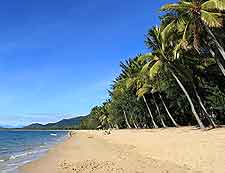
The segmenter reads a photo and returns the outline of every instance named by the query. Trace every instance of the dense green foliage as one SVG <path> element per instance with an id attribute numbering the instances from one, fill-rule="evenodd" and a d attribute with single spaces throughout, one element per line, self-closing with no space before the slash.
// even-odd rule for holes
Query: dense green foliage
<path id="1" fill-rule="evenodd" d="M 225 29 L 224 24 L 225 0 L 180 0 L 176 3 L 172 4 L 167 4 L 161 8 L 162 14 L 160 17 L 161 23 L 160 27 L 154 27 L 150 29 L 146 35 L 145 44 L 149 49 L 149 53 L 139 55 L 126 61 L 121 63 L 121 72 L 115 80 L 109 92 L 110 98 L 100 106 L 98 106 L 92 109 L 90 115 L 81 121 L 81 128 L 88 129 L 127 128 L 152 128 L 174 126 L 197 125 L 201 128 L 208 126 L 216 127 L 218 125 L 225 123 L 225 51 Z"/>

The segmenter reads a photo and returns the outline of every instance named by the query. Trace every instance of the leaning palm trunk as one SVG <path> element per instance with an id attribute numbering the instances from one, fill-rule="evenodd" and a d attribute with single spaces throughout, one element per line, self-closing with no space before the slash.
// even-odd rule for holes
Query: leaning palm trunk
<path id="1" fill-rule="evenodd" d="M 138 127 L 134 120 L 133 116 L 131 114 L 131 120 L 133 124 L 134 128 L 136 128 L 137 130 Z"/>
<path id="2" fill-rule="evenodd" d="M 218 58 L 216 58 L 216 61 L 218 65 L 224 76 L 225 78 L 225 69 L 222 64 Z"/>
<path id="3" fill-rule="evenodd" d="M 160 93 L 159 92 L 159 96 L 167 113 L 169 117 L 175 126 L 175 127 L 179 127 L 179 126 L 174 119 L 168 109 Z"/>
<path id="4" fill-rule="evenodd" d="M 206 30 L 210 35 L 213 39 L 213 40 L 216 45 L 224 60 L 225 60 L 225 52 L 223 48 L 219 42 L 216 38 L 215 36 L 207 25 L 205 25 Z"/>
<path id="5" fill-rule="evenodd" d="M 135 127 L 137 130 L 138 126 L 135 122 L 136 121 L 132 120 L 133 122 L 134 127 Z"/>
<path id="6" fill-rule="evenodd" d="M 207 111 L 207 110 L 204 105 L 201 99 L 201 98 L 198 93 L 195 86 L 193 86 L 195 94 L 197 97 L 199 103 L 204 112 L 204 113 L 209 121 L 213 128 L 216 128 L 216 124 L 210 116 L 208 112 Z"/>
<path id="7" fill-rule="evenodd" d="M 202 128 L 206 128 L 205 127 L 202 122 L 196 111 L 193 103 L 187 91 L 181 82 L 176 75 L 172 70 L 170 70 L 172 75 L 175 79 L 182 90 L 187 98 L 191 107 L 192 112 L 196 119 L 200 127 L 200 128 L 204 129 Z"/>
<path id="8" fill-rule="evenodd" d="M 157 103 L 156 102 L 154 95 L 155 94 L 152 94 L 155 105 L 157 109 L 158 114 L 161 122 L 164 128 L 168 127 L 166 126 L 160 112 L 160 110 Z"/>
<path id="9" fill-rule="evenodd" d="M 119 129 L 119 127 L 117 123 L 116 125 L 115 123 L 114 128 Z"/>
<path id="10" fill-rule="evenodd" d="M 144 95 L 143 94 L 143 99 L 145 103 L 148 110 L 149 114 L 151 118 L 152 123 L 154 127 L 154 128 L 158 128 L 158 127 L 155 122 L 151 111 L 149 106 Z"/>
<path id="11" fill-rule="evenodd" d="M 125 110 L 123 110 L 125 121 L 128 128 L 131 128 L 131 125 L 130 125 L 128 120 L 127 117 Z"/>
<path id="12" fill-rule="evenodd" d="M 210 47 L 209 50 L 211 54 L 216 61 L 217 64 L 222 72 L 225 78 L 225 69 L 222 64 L 218 57 L 216 57 L 214 52 Z"/>

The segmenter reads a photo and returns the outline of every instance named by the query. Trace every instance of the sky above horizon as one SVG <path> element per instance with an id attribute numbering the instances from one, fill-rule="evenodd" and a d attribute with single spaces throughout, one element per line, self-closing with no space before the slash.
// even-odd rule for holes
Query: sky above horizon
<path id="1" fill-rule="evenodd" d="M 1 3 L 0 10 L 1 32 L 0 47 L 0 126 L 20 126 L 38 122 L 39 123 L 55 122 L 63 118 L 68 118 L 88 114 L 92 107 L 101 103 L 107 98 L 107 90 L 115 77 L 119 72 L 119 62 L 125 59 L 147 51 L 144 42 L 144 36 L 150 27 L 158 24 L 159 10 L 160 6 L 171 1 L 167 0 L 122 0 L 115 0 L 111 1 L 99 0 L 37 0 L 22 0 L 18 1 L 8 0 Z"/>

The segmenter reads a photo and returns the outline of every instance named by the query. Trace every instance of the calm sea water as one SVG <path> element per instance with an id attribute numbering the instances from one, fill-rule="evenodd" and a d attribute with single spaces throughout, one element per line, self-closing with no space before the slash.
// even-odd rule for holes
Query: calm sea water
<path id="1" fill-rule="evenodd" d="M 0 173 L 16 173 L 18 167 L 23 165 L 33 160 L 37 159 L 42 155 L 51 147 L 58 143 L 62 142 L 63 141 L 67 138 L 67 132 L 59 131 L 0 131 Z"/>

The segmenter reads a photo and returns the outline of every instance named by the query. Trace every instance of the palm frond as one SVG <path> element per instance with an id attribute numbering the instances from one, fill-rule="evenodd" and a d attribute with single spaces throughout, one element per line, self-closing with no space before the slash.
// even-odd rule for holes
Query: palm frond
<path id="1" fill-rule="evenodd" d="M 182 1 L 178 2 L 180 3 L 170 3 L 165 5 L 160 8 L 160 11 L 174 11 L 185 10 L 191 7 L 193 7 L 193 6 L 192 2 Z"/>
<path id="2" fill-rule="evenodd" d="M 208 12 L 204 10 L 201 10 L 201 18 L 205 24 L 206 24 L 210 27 L 216 27 L 218 28 L 223 26 L 223 22 L 222 15 L 223 14 L 219 13 Z"/>
<path id="3" fill-rule="evenodd" d="M 133 78 L 128 78 L 126 81 L 126 86 L 127 88 L 131 88 L 135 83 L 135 79 Z"/>
<path id="4" fill-rule="evenodd" d="M 147 54 L 142 55 L 138 57 L 137 62 L 142 63 L 148 62 L 146 61 L 149 60 L 151 58 L 152 54 L 151 53 L 147 53 Z"/>
<path id="5" fill-rule="evenodd" d="M 150 87 L 149 86 L 145 84 L 146 85 L 142 85 L 144 86 L 138 90 L 136 94 L 138 96 L 143 96 L 150 91 Z"/>
<path id="6" fill-rule="evenodd" d="M 209 0 L 205 2 L 201 5 L 201 7 L 202 9 L 207 11 L 210 10 L 216 10 L 214 9 L 221 10 L 225 10 L 225 0 Z"/>
<path id="7" fill-rule="evenodd" d="M 149 71 L 149 67 L 151 63 L 152 62 L 147 62 L 143 67 L 141 71 L 141 73 L 145 73 Z"/>
<path id="8" fill-rule="evenodd" d="M 175 47 L 174 52 L 173 50 L 174 55 L 174 59 L 178 59 L 179 57 L 179 51 L 182 47 L 186 47 L 183 45 L 187 45 L 188 44 L 186 38 L 187 30 L 189 26 L 189 24 L 187 24 L 183 32 L 183 34 L 182 38 Z"/>
<path id="9" fill-rule="evenodd" d="M 161 32 L 161 38 L 163 42 L 168 41 L 168 36 L 169 38 L 171 31 L 172 33 L 175 27 L 176 27 L 175 22 L 176 21 L 173 21 L 164 28 L 163 29 Z"/>

